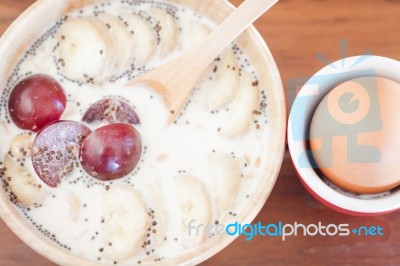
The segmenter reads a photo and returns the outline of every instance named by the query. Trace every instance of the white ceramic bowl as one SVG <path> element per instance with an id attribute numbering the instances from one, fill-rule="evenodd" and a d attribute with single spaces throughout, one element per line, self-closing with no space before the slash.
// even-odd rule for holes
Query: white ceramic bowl
<path id="1" fill-rule="evenodd" d="M 378 195 L 357 195 L 345 192 L 336 187 L 328 182 L 324 182 L 312 166 L 308 144 L 309 136 L 309 128 L 312 117 L 317 106 L 327 93 L 337 85 L 345 81 L 359 77 L 374 75 L 390 79 L 400 83 L 400 62 L 395 60 L 383 57 L 365 55 L 346 58 L 335 62 L 323 68 L 307 81 L 298 94 L 293 104 L 290 114 L 288 126 L 288 143 L 293 163 L 296 170 L 301 181 L 311 194 L 317 199 L 328 206 L 334 209 L 348 214 L 359 215 L 375 215 L 387 213 L 394 211 L 400 208 L 400 190 L 396 189 L 392 191 Z"/>
<path id="2" fill-rule="evenodd" d="M 252 26 L 236 41 L 245 52 L 251 61 L 260 77 L 260 84 L 267 89 L 268 104 L 267 111 L 269 115 L 268 121 L 270 130 L 267 137 L 271 140 L 265 149 L 265 154 L 268 158 L 265 164 L 264 174 L 252 195 L 252 199 L 237 219 L 239 223 L 250 223 L 261 209 L 269 195 L 272 189 L 280 169 L 284 153 L 286 125 L 286 103 L 278 70 L 271 54 L 261 37 L 254 28 Z M 3 87 L 12 70 L 24 51 L 42 34 L 43 28 L 54 23 L 67 13 L 90 4 L 105 2 L 102 0 L 39 0 L 18 18 L 2 37 L 0 43 L 0 91 Z M 9 227 L 26 243 L 42 255 L 58 264 L 67 265 L 95 265 L 97 264 L 72 255 L 60 248 L 32 227 L 14 208 L 2 189 L 0 195 L 0 216 Z M 214 255 L 233 241 L 236 238 L 226 235 L 215 237 L 200 248 L 194 249 L 177 258 L 161 262 L 160 264 L 169 265 L 183 264 L 188 265 L 199 263 Z M 208 0 L 204 1 L 192 0 L 170 0 L 170 2 L 181 4 L 194 10 L 218 23 L 222 21 L 233 10 L 233 6 L 226 0 Z M 0 147 L 5 150 L 8 147 Z"/>

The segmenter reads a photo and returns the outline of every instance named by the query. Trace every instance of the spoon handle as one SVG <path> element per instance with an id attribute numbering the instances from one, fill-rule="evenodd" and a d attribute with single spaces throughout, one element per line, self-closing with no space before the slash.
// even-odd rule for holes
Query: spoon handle
<path id="1" fill-rule="evenodd" d="M 222 52 L 222 50 L 226 47 L 259 17 L 276 3 L 279 0 L 246 0 L 233 12 L 204 40 L 198 45 L 206 50 L 202 55 L 202 59 L 197 62 L 200 63 L 205 67 Z"/>
<path id="2" fill-rule="evenodd" d="M 142 82 L 148 85 L 162 96 L 166 105 L 169 110 L 168 119 L 168 123 L 172 122 L 185 104 L 194 86 L 206 69 L 209 64 L 244 30 L 253 22 L 267 10 L 275 4 L 278 0 L 246 0 L 207 37 L 202 41 L 181 55 L 169 62 L 128 82 L 128 85 L 138 82 Z"/>

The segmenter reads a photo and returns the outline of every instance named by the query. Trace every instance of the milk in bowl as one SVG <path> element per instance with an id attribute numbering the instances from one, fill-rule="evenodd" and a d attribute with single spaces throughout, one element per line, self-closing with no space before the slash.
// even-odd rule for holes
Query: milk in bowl
<path id="1" fill-rule="evenodd" d="M 2 81 L 0 116 L 1 145 L 0 150 L 2 193 L 20 222 L 52 248 L 76 260 L 66 262 L 55 259 L 58 263 L 72 264 L 77 261 L 88 264 L 121 265 L 186 262 L 216 245 L 224 235 L 214 230 L 203 230 L 208 225 L 226 225 L 236 222 L 250 222 L 261 207 L 269 192 L 260 190 L 268 183 L 271 188 L 278 169 L 270 166 L 280 163 L 283 146 L 284 125 L 276 123 L 270 109 L 283 110 L 270 100 L 281 97 L 281 93 L 269 93 L 274 82 L 265 82 L 271 74 L 254 62 L 257 57 L 256 52 L 246 47 L 246 41 L 235 41 L 212 62 L 195 87 L 185 107 L 171 124 L 167 123 L 168 112 L 160 95 L 144 84 L 126 85 L 131 80 L 173 59 L 206 37 L 218 25 L 192 3 L 162 1 L 132 1 L 116 0 L 85 3 L 80 5 L 73 1 L 54 22 L 49 24 L 19 52 Z M 270 147 L 275 147 L 275 154 L 268 151 Z M 266 178 L 269 169 L 273 178 Z"/>

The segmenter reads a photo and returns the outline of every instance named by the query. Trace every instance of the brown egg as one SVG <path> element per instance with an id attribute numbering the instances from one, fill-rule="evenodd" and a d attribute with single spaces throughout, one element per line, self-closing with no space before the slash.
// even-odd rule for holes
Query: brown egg
<path id="1" fill-rule="evenodd" d="M 347 191 L 364 194 L 384 192 L 394 188 L 400 184 L 400 84 L 388 79 L 376 77 L 362 77 L 345 82 L 332 89 L 324 98 L 318 106 L 312 118 L 310 129 L 310 145 L 313 157 L 317 166 L 326 177 L 335 184 Z"/>

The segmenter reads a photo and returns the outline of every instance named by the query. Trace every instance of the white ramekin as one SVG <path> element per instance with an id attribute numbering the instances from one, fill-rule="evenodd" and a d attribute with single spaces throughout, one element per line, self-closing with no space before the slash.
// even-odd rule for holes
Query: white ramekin
<path id="1" fill-rule="evenodd" d="M 365 55 L 346 58 L 335 62 L 325 67 L 319 71 L 306 82 L 296 97 L 290 112 L 288 127 L 288 144 L 294 166 L 301 181 L 308 191 L 317 199 L 331 208 L 344 213 L 355 215 L 377 215 L 392 212 L 400 208 L 400 189 L 395 189 L 387 193 L 376 195 L 356 195 L 342 191 L 334 186 L 322 180 L 311 164 L 308 145 L 310 122 L 316 108 L 325 95 L 337 85 L 345 81 L 359 77 L 375 75 L 381 77 L 387 78 L 400 83 L 400 62 L 392 59 L 378 56 Z"/>

